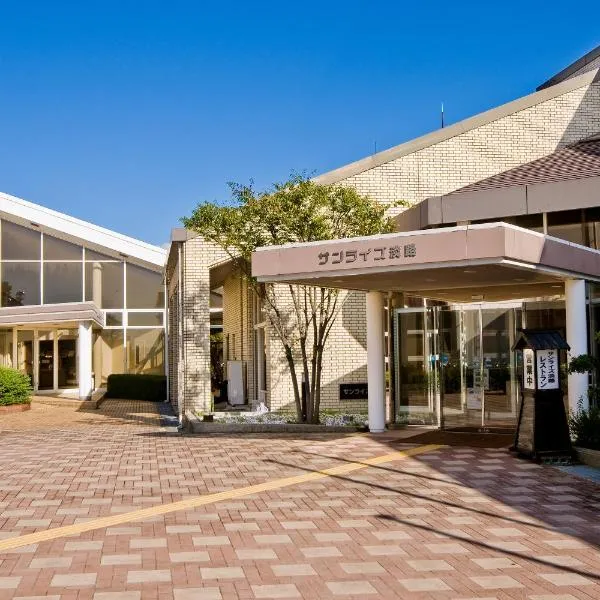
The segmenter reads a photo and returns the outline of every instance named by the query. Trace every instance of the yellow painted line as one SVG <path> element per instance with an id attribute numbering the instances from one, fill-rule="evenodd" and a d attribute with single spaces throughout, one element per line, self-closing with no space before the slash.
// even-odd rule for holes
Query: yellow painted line
<path id="1" fill-rule="evenodd" d="M 352 462 L 320 471 L 311 472 L 296 476 L 272 480 L 263 483 L 206 495 L 129 512 L 100 518 L 85 522 L 46 530 L 24 535 L 19 537 L 0 540 L 0 552 L 55 539 L 145 519 L 178 511 L 190 509 L 236 498 L 240 498 L 262 492 L 274 490 L 333 476 L 340 475 L 382 464 L 437 450 L 444 446 L 431 444 L 416 447 L 401 451 L 372 458 L 359 462 Z"/>

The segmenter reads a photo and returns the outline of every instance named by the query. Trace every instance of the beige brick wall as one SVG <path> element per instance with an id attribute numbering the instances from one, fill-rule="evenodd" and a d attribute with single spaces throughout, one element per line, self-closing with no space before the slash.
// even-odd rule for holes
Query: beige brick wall
<path id="1" fill-rule="evenodd" d="M 176 332 L 171 332 L 169 341 L 170 371 L 174 380 L 172 401 L 182 411 L 190 410 L 209 411 L 211 406 L 210 349 L 210 274 L 209 267 L 228 258 L 226 252 L 206 242 L 199 236 L 183 243 L 183 286 L 172 286 L 169 276 L 173 277 L 179 265 L 174 265 L 167 269 L 167 284 L 169 291 L 169 303 L 171 307 L 176 300 L 175 294 L 183 293 L 183 313 L 180 317 L 183 335 L 181 341 Z"/>
<path id="2" fill-rule="evenodd" d="M 341 183 L 356 187 L 359 192 L 386 203 L 405 199 L 412 204 L 429 197 L 447 193 L 479 180 L 546 155 L 558 148 L 600 132 L 600 85 L 593 83 L 435 144 L 348 178 Z M 223 252 L 210 248 L 198 238 L 186 243 L 185 307 L 184 315 L 186 359 L 185 390 L 186 405 L 206 410 L 210 399 L 209 355 L 207 343 L 209 322 L 208 301 L 208 266 L 223 259 Z M 363 293 L 345 292 L 339 297 L 343 304 L 327 346 L 324 362 L 322 407 L 350 411 L 366 407 L 366 402 L 338 403 L 339 383 L 366 381 L 366 336 L 365 297 Z M 253 362 L 254 333 L 249 289 L 239 289 L 239 281 L 233 280 L 227 284 L 224 312 L 224 329 L 231 334 L 236 331 L 236 345 L 244 345 L 244 360 L 248 361 L 249 392 L 255 388 L 249 381 L 256 371 Z M 294 408 L 290 377 L 281 344 L 272 331 L 266 331 L 268 401 L 271 409 Z M 240 296 L 244 299 L 246 306 L 242 327 Z M 286 294 L 284 286 L 278 286 L 282 294 Z"/>
<path id="3" fill-rule="evenodd" d="M 252 313 L 253 305 L 253 293 L 245 278 L 238 273 L 227 277 L 223 286 L 223 322 L 224 356 L 225 361 L 230 360 L 242 360 L 245 365 L 245 395 L 250 406 L 256 406 L 257 398 L 254 382 L 255 378 L 254 358 L 255 352 L 254 345 L 255 341 L 253 317 Z M 224 375 L 227 377 L 227 370 Z"/>
<path id="4" fill-rule="evenodd" d="M 321 409 L 341 409 L 347 412 L 366 409 L 366 401 L 339 401 L 339 384 L 344 383 L 358 383 L 366 381 L 366 327 L 365 294 L 361 292 L 350 292 L 342 291 L 339 295 L 337 316 L 324 352 L 321 394 Z M 274 331 L 269 331 L 267 379 L 268 383 L 268 399 L 271 410 L 295 410 L 293 391 L 289 372 L 282 345 Z M 287 286 L 275 286 L 279 306 L 285 306 L 284 298 L 289 298 Z M 296 363 L 300 379 L 302 366 L 298 349 Z"/>
<path id="5" fill-rule="evenodd" d="M 495 174 L 549 154 L 558 148 L 575 142 L 600 131 L 600 84 L 588 85 L 479 127 L 374 168 L 348 178 L 341 183 L 354 187 L 360 192 L 384 203 L 404 200 L 414 204 L 428 197 L 442 195 Z"/>

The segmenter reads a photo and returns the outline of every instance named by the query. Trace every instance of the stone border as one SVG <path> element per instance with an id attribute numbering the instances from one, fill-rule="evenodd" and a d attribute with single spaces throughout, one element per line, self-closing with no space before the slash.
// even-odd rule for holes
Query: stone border
<path id="1" fill-rule="evenodd" d="M 186 425 L 186 431 L 190 433 L 196 433 L 211 434 L 218 433 L 222 434 L 255 433 L 350 433 L 361 432 L 365 430 L 363 427 L 355 426 L 335 426 L 300 424 L 256 424 L 205 422 L 200 420 L 195 414 L 190 411 L 186 411 L 185 415 Z"/>
<path id="2" fill-rule="evenodd" d="M 586 448 L 578 447 L 574 447 L 574 449 L 580 462 L 586 465 L 591 467 L 600 468 L 600 450 L 595 450 Z"/>
<path id="3" fill-rule="evenodd" d="M 12 413 L 23 412 L 27 411 L 31 409 L 31 402 L 27 403 L 19 404 L 6 405 L 0 406 L 0 414 L 5 413 Z"/>

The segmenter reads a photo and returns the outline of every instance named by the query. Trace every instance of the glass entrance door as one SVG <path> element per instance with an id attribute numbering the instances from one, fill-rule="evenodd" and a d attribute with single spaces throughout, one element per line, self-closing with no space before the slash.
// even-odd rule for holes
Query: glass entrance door
<path id="1" fill-rule="evenodd" d="M 436 324 L 436 314 L 432 308 L 413 308 L 409 309 L 398 309 L 395 316 L 396 372 L 396 422 L 414 424 L 438 424 L 440 392 L 436 346 L 438 342 Z"/>
<path id="2" fill-rule="evenodd" d="M 76 347 L 76 340 L 74 337 L 65 339 L 63 338 L 58 339 L 58 358 L 57 362 L 58 380 L 58 388 L 72 388 L 77 387 L 78 383 L 77 372 Z"/>
<path id="3" fill-rule="evenodd" d="M 39 359 L 38 382 L 38 390 L 50 390 L 54 389 L 54 341 L 51 339 L 39 339 Z"/>
<path id="4" fill-rule="evenodd" d="M 467 305 L 456 307 L 447 306 L 415 309 L 399 309 L 396 314 L 396 416 L 398 422 L 436 424 L 449 429 L 466 429 L 513 428 L 516 422 L 518 394 L 514 353 L 511 351 L 517 328 L 521 326 L 521 305 L 493 305 Z"/>

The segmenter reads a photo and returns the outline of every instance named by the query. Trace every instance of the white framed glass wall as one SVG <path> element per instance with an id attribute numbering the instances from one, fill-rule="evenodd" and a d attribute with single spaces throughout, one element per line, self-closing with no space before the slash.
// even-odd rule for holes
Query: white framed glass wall
<path id="1" fill-rule="evenodd" d="M 521 325 L 522 303 L 499 303 L 420 307 L 396 309 L 394 313 L 395 378 L 396 421 L 419 424 L 432 424 L 448 428 L 465 428 L 510 427 L 515 423 L 517 413 L 518 387 L 514 355 L 512 348 L 517 330 Z"/>
<path id="2" fill-rule="evenodd" d="M 102 385 L 109 373 L 147 373 L 164 374 L 164 346 L 165 318 L 164 289 L 161 271 L 137 265 L 124 256 L 113 256 L 41 231 L 33 224 L 26 226 L 2 219 L 0 223 L 0 279 L 2 283 L 0 303 L 2 307 L 43 305 L 90 301 L 104 312 L 106 329 L 94 331 L 93 360 L 96 387 Z"/>

